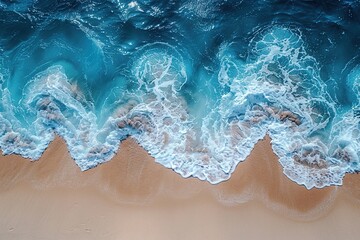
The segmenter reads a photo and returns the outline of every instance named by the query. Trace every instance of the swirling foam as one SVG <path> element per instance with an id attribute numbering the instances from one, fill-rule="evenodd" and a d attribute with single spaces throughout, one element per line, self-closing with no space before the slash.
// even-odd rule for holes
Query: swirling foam
<path id="1" fill-rule="evenodd" d="M 194 81 L 189 61 L 180 47 L 162 42 L 158 42 L 131 49 L 130 60 L 124 57 L 130 65 L 128 71 L 113 72 L 112 91 L 107 91 L 100 112 L 94 101 L 91 88 L 84 84 L 77 84 L 69 69 L 74 68 L 62 61 L 41 63 L 42 67 L 35 69 L 36 74 L 20 75 L 32 78 L 23 87 L 21 100 L 15 102 L 18 86 L 9 85 L 10 78 L 2 66 L 1 85 L 0 144 L 4 154 L 16 153 L 31 159 L 38 159 L 57 133 L 66 140 L 70 154 L 82 170 L 86 170 L 111 159 L 117 151 L 120 141 L 130 136 L 137 140 L 159 163 L 187 177 L 192 176 L 215 183 L 228 179 L 236 166 L 248 156 L 256 143 L 268 133 L 272 137 L 273 150 L 278 155 L 286 175 L 292 180 L 309 188 L 341 184 L 344 173 L 359 171 L 359 152 L 360 146 L 359 115 L 359 69 L 355 68 L 348 77 L 348 91 L 353 101 L 352 108 L 340 111 L 335 108 L 335 103 L 327 92 L 325 84 L 320 77 L 319 65 L 314 57 L 308 54 L 300 32 L 284 27 L 274 27 L 254 37 L 248 46 L 252 49 L 247 60 L 236 55 L 236 44 L 223 42 L 219 48 L 214 62 L 219 66 L 218 70 L 207 70 Z M 144 3 L 131 2 L 126 5 L 114 0 L 117 7 L 123 9 L 123 21 L 134 21 L 137 29 L 148 29 L 150 23 L 141 21 L 144 7 L 149 7 Z M 95 65 L 94 70 L 87 66 L 88 72 L 99 77 L 104 63 L 86 58 Z M 88 74 L 84 78 L 94 89 L 97 83 Z M 90 41 L 88 48 L 102 50 L 103 43 L 96 42 L 96 49 Z M 195 82 L 198 88 L 195 95 L 188 87 Z M 154 17 L 165 13 L 154 9 L 150 15 Z M 101 59 L 105 58 L 106 52 L 101 51 Z M 18 62 L 30 58 L 19 57 Z M 79 51 L 70 48 L 69 53 Z M 51 53 L 44 55 L 51 59 Z M 129 54 L 119 50 L 124 56 Z"/>

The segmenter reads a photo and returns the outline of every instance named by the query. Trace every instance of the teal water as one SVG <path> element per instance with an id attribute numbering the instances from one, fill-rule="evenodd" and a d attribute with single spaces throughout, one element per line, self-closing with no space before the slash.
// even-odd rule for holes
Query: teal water
<path id="1" fill-rule="evenodd" d="M 157 0 L 131 1 L 48 1 L 33 1 L 0 1 L 0 146 L 4 154 L 17 154 L 37 160 L 57 134 L 64 138 L 71 155 L 82 170 L 86 170 L 111 159 L 117 151 L 120 141 L 131 136 L 163 165 L 186 177 L 192 176 L 215 184 L 228 179 L 236 166 L 248 156 L 256 143 L 268 133 L 272 139 L 272 144 L 287 177 L 308 188 L 341 185 L 345 174 L 360 171 L 360 1 L 240 1 L 212 0 L 161 1 Z"/>

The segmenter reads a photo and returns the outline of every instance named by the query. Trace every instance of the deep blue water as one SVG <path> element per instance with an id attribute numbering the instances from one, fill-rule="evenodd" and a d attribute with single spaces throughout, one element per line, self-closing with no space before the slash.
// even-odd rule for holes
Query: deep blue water
<path id="1" fill-rule="evenodd" d="M 4 154 L 16 153 L 31 159 L 38 159 L 57 133 L 65 139 L 70 153 L 83 171 L 111 159 L 118 149 L 120 141 L 131 136 L 162 164 L 186 177 L 192 176 L 215 183 L 228 179 L 238 163 L 245 160 L 256 143 L 268 133 L 272 137 L 273 150 L 279 156 L 285 175 L 308 188 L 341 185 L 344 173 L 360 171 L 360 1 L 274 1 L 267 0 L 249 1 L 213 0 L 161 1 L 157 0 L 129 1 L 85 1 L 56 1 L 41 0 L 37 1 L 0 1 L 0 146 Z"/>

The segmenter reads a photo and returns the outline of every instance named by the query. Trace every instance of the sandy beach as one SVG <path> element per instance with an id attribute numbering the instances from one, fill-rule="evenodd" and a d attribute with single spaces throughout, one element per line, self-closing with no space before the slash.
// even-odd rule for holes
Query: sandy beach
<path id="1" fill-rule="evenodd" d="M 56 138 L 38 161 L 31 162 L 18 156 L 0 156 L 0 239 L 134 239 L 358 239 L 357 232 L 360 226 L 360 175 L 348 175 L 344 181 L 344 186 L 309 190 L 292 182 L 284 175 L 275 155 L 271 151 L 270 139 L 266 138 L 258 143 L 252 153 L 244 163 L 239 164 L 231 179 L 218 185 L 214 185 L 192 178 L 185 179 L 176 173 L 160 165 L 150 156 L 132 139 L 128 139 L 121 143 L 119 152 L 112 160 L 86 172 L 81 172 L 69 155 L 66 145 L 62 139 Z"/>

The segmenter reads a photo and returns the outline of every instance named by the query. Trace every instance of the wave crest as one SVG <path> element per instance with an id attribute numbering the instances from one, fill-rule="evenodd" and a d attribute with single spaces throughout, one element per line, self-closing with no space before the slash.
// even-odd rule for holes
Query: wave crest
<path id="1" fill-rule="evenodd" d="M 206 73 L 197 80 L 204 89 L 197 89 L 190 102 L 185 93 L 193 82 L 188 65 L 177 48 L 166 43 L 153 43 L 138 49 L 132 60 L 132 65 L 128 75 L 115 78 L 119 81 L 102 106 L 101 112 L 107 112 L 110 116 L 103 121 L 99 121 L 91 95 L 83 86 L 79 86 L 66 74 L 67 66 L 56 64 L 37 74 L 25 85 L 19 105 L 14 106 L 11 91 L 3 84 L 1 88 L 0 143 L 4 154 L 16 153 L 36 160 L 57 134 L 65 139 L 71 155 L 82 170 L 91 168 L 110 159 L 116 152 L 120 141 L 129 136 L 133 137 L 160 163 L 186 177 L 192 176 L 215 183 L 228 179 L 238 163 L 245 160 L 257 142 L 268 133 L 272 137 L 273 150 L 278 155 L 286 176 L 308 188 L 342 184 L 344 173 L 359 171 L 360 138 L 359 123 L 359 75 L 357 69 L 350 73 L 348 83 L 355 100 L 351 109 L 343 113 L 335 110 L 335 103 L 327 92 L 325 83 L 321 80 L 317 61 L 307 53 L 300 34 L 285 27 L 275 27 L 259 35 L 248 60 L 242 59 L 235 53 L 234 44 L 222 44 L 217 54 L 219 69 L 210 76 Z M 207 92 L 206 88 L 211 89 L 212 95 Z M 128 86 L 124 82 L 134 83 Z"/>

